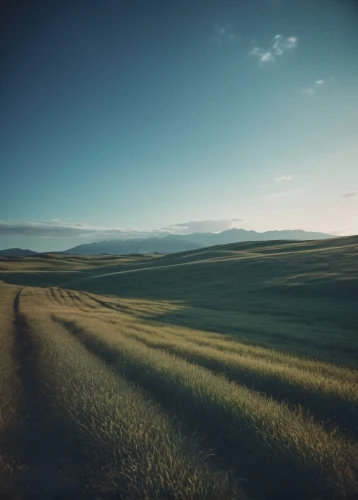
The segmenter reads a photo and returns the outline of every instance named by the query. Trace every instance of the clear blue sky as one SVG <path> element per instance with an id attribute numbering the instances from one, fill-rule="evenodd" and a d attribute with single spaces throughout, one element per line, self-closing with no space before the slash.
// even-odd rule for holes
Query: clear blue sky
<path id="1" fill-rule="evenodd" d="M 10 2 L 3 22 L 0 91 L 1 120 L 0 141 L 0 248 L 18 246 L 41 250 L 61 250 L 81 243 L 125 235 L 155 233 L 160 229 L 178 231 L 185 225 L 187 233 L 199 227 L 191 222 L 205 220 L 204 230 L 219 230 L 234 226 L 257 230 L 302 228 L 339 234 L 357 234 L 358 226 L 358 4 L 353 0 L 147 1 L 91 0 Z"/>

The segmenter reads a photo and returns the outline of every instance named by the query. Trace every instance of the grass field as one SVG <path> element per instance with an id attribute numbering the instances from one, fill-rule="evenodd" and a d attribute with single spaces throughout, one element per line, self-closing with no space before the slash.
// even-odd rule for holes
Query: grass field
<path id="1" fill-rule="evenodd" d="M 358 497 L 358 312 L 358 237 L 314 242 L 272 242 L 236 244 L 165 256 L 82 257 L 55 255 L 0 259 L 0 399 L 0 498 L 187 499 L 354 499 Z"/>

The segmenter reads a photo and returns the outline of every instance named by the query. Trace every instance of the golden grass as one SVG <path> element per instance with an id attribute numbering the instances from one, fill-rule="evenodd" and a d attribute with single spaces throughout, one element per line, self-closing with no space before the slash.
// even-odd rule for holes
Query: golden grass
<path id="1" fill-rule="evenodd" d="M 42 477 L 38 464 L 43 464 L 56 493 L 56 475 L 50 469 L 59 470 L 72 495 L 79 498 L 142 497 L 205 498 L 220 490 L 223 497 L 236 495 L 230 478 L 235 477 L 250 498 L 355 499 L 358 495 L 357 395 L 358 391 L 356 316 L 358 238 L 344 238 L 330 241 L 293 243 L 274 242 L 227 245 L 162 257 L 86 257 L 51 255 L 25 259 L 0 259 L 0 278 L 23 285 L 52 286 L 46 289 L 24 289 L 13 335 L 12 297 L 8 285 L 0 285 L 5 299 L 0 314 L 0 324 L 7 340 L 0 345 L 0 357 L 10 383 L 0 386 L 14 404 L 16 419 L 30 413 L 26 424 L 25 457 L 32 465 L 32 480 Z M 195 434 L 195 443 L 188 444 L 188 428 Z M 0 439 L 13 433 L 0 427 Z M 25 413 L 17 399 L 28 401 Z M 216 459 L 206 457 L 210 447 Z M 70 282 L 71 291 L 62 286 Z"/>
<path id="2" fill-rule="evenodd" d="M 79 315 L 76 321 L 68 322 L 67 318 L 62 318 L 68 328 L 75 332 L 97 352 L 115 362 L 118 370 L 155 392 L 156 396 L 172 401 L 179 409 L 197 417 L 202 425 L 211 427 L 211 432 L 218 432 L 226 442 L 239 447 L 238 459 L 243 462 L 259 465 L 266 471 L 260 476 L 266 487 L 270 488 L 269 483 L 280 484 L 281 488 L 292 488 L 292 480 L 298 488 L 310 488 L 303 493 L 334 495 L 344 498 L 358 491 L 357 477 L 358 469 L 358 446 L 335 432 L 326 432 L 322 425 L 298 411 L 294 412 L 287 407 L 228 380 L 224 377 L 169 354 L 148 348 L 120 333 L 120 329 L 112 327 L 93 317 Z M 288 485 L 281 477 L 284 469 Z"/>
<path id="3" fill-rule="evenodd" d="M 160 315 L 174 313 L 189 314 L 184 305 L 161 301 L 152 301 L 116 298 L 92 294 L 54 289 L 52 294 L 62 294 L 62 304 L 68 307 L 77 307 L 85 311 L 93 309 L 98 313 L 121 325 L 136 325 L 137 330 L 151 334 L 159 332 L 191 341 L 203 346 L 212 347 L 218 350 L 261 359 L 271 363 L 277 363 L 310 372 L 314 375 L 321 375 L 347 381 L 358 382 L 358 371 L 353 369 L 346 369 L 334 364 L 312 359 L 306 356 L 298 356 L 291 353 L 241 342 L 239 337 L 215 333 L 193 328 L 182 327 L 172 323 L 160 319 Z M 264 318 L 262 327 L 264 331 L 266 318 Z M 71 304 L 71 298 L 75 298 L 75 302 Z M 112 311 L 119 313 L 110 315 Z M 207 312 L 203 310 L 202 315 Z"/>
<path id="4" fill-rule="evenodd" d="M 305 326 L 306 332 L 303 338 L 307 339 L 307 355 L 297 354 L 268 347 L 262 347 L 254 342 L 258 336 L 263 344 L 270 335 L 270 330 L 276 330 L 277 336 L 281 332 L 287 331 L 287 336 L 291 336 L 292 328 L 299 329 L 301 325 L 290 322 L 283 322 L 281 318 L 276 319 L 275 324 L 270 317 L 260 314 L 255 316 L 246 314 L 242 316 L 239 312 L 235 314 L 239 332 L 242 328 L 242 334 L 228 335 L 215 332 L 215 326 L 211 327 L 211 333 L 200 328 L 190 328 L 177 325 L 176 319 L 179 315 L 192 317 L 193 312 L 181 303 L 153 300 L 152 301 L 105 296 L 89 293 L 57 289 L 50 289 L 55 305 L 59 303 L 66 307 L 75 307 L 86 311 L 95 310 L 99 314 L 108 318 L 111 312 L 117 312 L 108 320 L 131 326 L 141 332 L 153 333 L 163 332 L 189 340 L 201 345 L 211 347 L 220 350 L 265 360 L 270 363 L 278 363 L 307 371 L 315 374 L 331 377 L 344 381 L 358 382 L 358 370 L 344 367 L 310 358 L 309 354 L 310 344 L 315 331 L 319 329 L 319 325 Z M 222 324 L 227 320 L 228 313 L 222 314 L 215 311 L 214 315 L 208 317 L 213 326 L 220 316 Z M 214 312 L 198 308 L 196 312 L 199 318 Z M 337 330 L 333 328 L 329 335 L 337 337 Z M 248 332 L 248 324 L 252 330 Z M 294 333 L 293 342 L 296 338 Z M 324 334 L 319 331 L 320 336 Z M 347 335 L 345 331 L 342 336 Z"/>
<path id="5" fill-rule="evenodd" d="M 25 466 L 22 462 L 21 457 L 17 448 L 17 437 L 23 431 L 25 416 L 22 405 L 22 389 L 21 382 L 14 356 L 15 344 L 15 337 L 13 311 L 13 303 L 19 288 L 6 285 L 0 281 L 0 361 L 0 472 L 0 498 L 15 496 L 16 490 L 20 483 L 22 474 L 25 470 Z"/>
<path id="6" fill-rule="evenodd" d="M 296 404 L 300 404 L 317 416 L 344 428 L 358 436 L 358 382 L 342 376 L 350 370 L 338 369 L 339 379 L 327 373 L 326 366 L 318 366 L 313 370 L 312 362 L 308 365 L 310 369 L 306 369 L 305 360 L 301 359 L 299 364 L 289 365 L 273 359 L 274 355 L 269 352 L 267 358 L 258 356 L 254 348 L 248 349 L 242 349 L 240 353 L 234 350 L 220 350 L 212 345 L 205 345 L 205 339 L 201 339 L 204 345 L 193 342 L 190 335 L 190 331 L 183 335 L 176 335 L 165 329 L 161 329 L 159 334 L 154 327 L 143 330 L 137 325 L 126 325 L 118 319 L 118 328 L 120 333 L 136 339 L 148 346 L 164 350 L 222 374 L 257 391 L 261 391 L 271 396 Z M 232 346 L 239 347 L 239 343 Z M 319 372 L 323 367 L 323 373 Z"/>
<path id="7" fill-rule="evenodd" d="M 66 466 L 71 484 L 76 483 L 76 475 L 83 474 L 87 493 L 103 498 L 107 495 L 118 495 L 122 498 L 137 499 L 171 498 L 176 499 L 205 499 L 211 497 L 220 499 L 241 498 L 241 494 L 230 482 L 228 474 L 215 469 L 209 464 L 209 458 L 199 450 L 195 439 L 188 441 L 176 424 L 171 422 L 158 406 L 126 380 L 117 376 L 95 356 L 89 352 L 63 328 L 53 322 L 41 307 L 34 306 L 31 296 L 31 289 L 22 294 L 21 312 L 24 316 L 32 339 L 36 346 L 38 363 L 37 371 L 50 399 L 53 413 L 51 418 L 61 421 L 67 430 L 67 444 L 74 437 L 84 455 L 79 460 L 74 476 L 69 473 L 71 466 Z M 72 445 L 59 443 L 64 461 L 71 462 Z"/>

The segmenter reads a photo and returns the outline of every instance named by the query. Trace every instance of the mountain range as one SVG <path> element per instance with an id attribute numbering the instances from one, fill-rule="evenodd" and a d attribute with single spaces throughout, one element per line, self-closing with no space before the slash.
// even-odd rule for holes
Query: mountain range
<path id="1" fill-rule="evenodd" d="M 284 230 L 268 231 L 260 233 L 252 230 L 238 229 L 235 228 L 218 233 L 194 233 L 187 235 L 170 234 L 160 237 L 135 238 L 124 240 L 110 240 L 79 245 L 60 253 L 83 255 L 120 254 L 145 253 L 173 253 L 188 250 L 193 250 L 215 245 L 235 243 L 249 241 L 288 240 L 316 240 L 333 238 L 335 236 L 323 233 L 315 232 L 309 232 L 302 230 Z M 15 248 L 0 251 L 0 256 L 5 257 L 27 256 L 36 255 L 37 253 L 30 250 L 26 250 Z"/>
<path id="2" fill-rule="evenodd" d="M 328 234 L 298 230 L 269 231 L 261 233 L 253 231 L 241 229 L 231 229 L 218 233 L 194 233 L 186 235 L 169 234 L 163 237 L 139 238 L 124 240 L 114 240 L 80 245 L 65 251 L 65 253 L 84 255 L 97 255 L 105 253 L 110 254 L 143 253 L 171 253 L 202 248 L 215 245 L 226 244 L 248 241 L 285 240 L 293 240 L 326 239 L 334 237 Z"/>

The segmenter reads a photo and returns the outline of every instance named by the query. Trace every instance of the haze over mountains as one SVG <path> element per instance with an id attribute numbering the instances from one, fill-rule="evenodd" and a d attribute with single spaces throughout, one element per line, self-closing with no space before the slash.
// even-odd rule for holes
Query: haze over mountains
<path id="1" fill-rule="evenodd" d="M 301 230 L 281 230 L 262 232 L 262 233 L 254 231 L 234 228 L 217 233 L 203 232 L 194 233 L 187 235 L 171 234 L 161 237 L 157 236 L 153 237 L 109 240 L 84 244 L 76 246 L 65 251 L 64 253 L 82 255 L 118 254 L 137 253 L 173 253 L 188 250 L 193 250 L 214 245 L 236 243 L 247 241 L 292 240 L 320 240 L 335 237 L 332 235 L 316 232 L 309 232 Z M 27 256 L 33 255 L 37 253 L 30 250 L 25 250 L 17 248 L 0 250 L 0 256 L 6 257 Z"/>
<path id="2" fill-rule="evenodd" d="M 65 251 L 65 253 L 96 255 L 103 253 L 115 254 L 126 253 L 145 253 L 150 252 L 167 253 L 171 253 L 202 248 L 214 245 L 235 243 L 247 241 L 290 240 L 327 239 L 333 236 L 324 233 L 308 232 L 301 230 L 270 231 L 262 233 L 241 229 L 234 228 L 217 233 L 194 233 L 187 235 L 170 234 L 163 237 L 139 238 L 124 240 L 119 240 L 105 241 L 89 244 L 80 245 Z"/>

